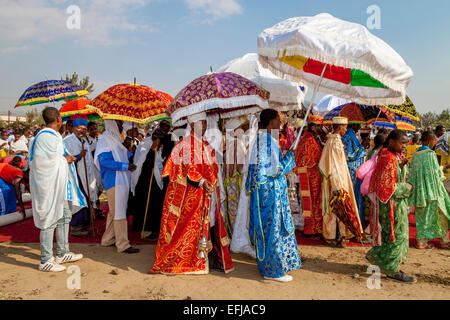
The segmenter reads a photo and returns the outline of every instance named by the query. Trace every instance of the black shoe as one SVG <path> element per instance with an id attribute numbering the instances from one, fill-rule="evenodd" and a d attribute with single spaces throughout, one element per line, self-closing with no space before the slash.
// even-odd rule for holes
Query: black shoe
<path id="1" fill-rule="evenodd" d="M 215 264 L 210 264 L 209 269 L 211 270 L 224 271 L 224 269 L 222 265 L 218 263 L 213 263 Z"/>
<path id="2" fill-rule="evenodd" d="M 417 279 L 413 277 L 406 275 L 404 272 L 400 271 L 396 273 L 395 272 L 394 276 L 387 276 L 388 278 L 393 279 L 400 282 L 411 283 L 416 283 L 417 281 Z"/>
<path id="3" fill-rule="evenodd" d="M 132 247 L 130 247 L 122 252 L 129 254 L 139 253 L 140 251 L 139 249 Z"/>
<path id="4" fill-rule="evenodd" d="M 96 209 L 94 210 L 95 214 L 95 218 L 100 220 L 104 220 L 106 218 L 103 214 L 103 211 L 98 209 Z"/>
<path id="5" fill-rule="evenodd" d="M 72 227 L 70 233 L 71 236 L 83 238 L 88 236 L 89 232 L 89 231 L 83 229 L 83 226 L 74 226 L 76 227 Z"/>

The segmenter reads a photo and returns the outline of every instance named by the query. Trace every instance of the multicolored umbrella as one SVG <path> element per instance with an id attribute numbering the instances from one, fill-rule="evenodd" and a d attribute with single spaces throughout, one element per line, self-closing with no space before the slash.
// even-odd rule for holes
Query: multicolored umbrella
<path id="1" fill-rule="evenodd" d="M 242 76 L 250 80 L 259 85 L 266 90 L 270 92 L 269 107 L 280 111 L 301 110 L 307 89 L 304 85 L 295 83 L 280 78 L 273 74 L 269 69 L 263 68 L 258 59 L 258 54 L 254 53 L 248 53 L 242 57 L 232 60 L 217 70 L 217 72 L 233 72 Z"/>
<path id="2" fill-rule="evenodd" d="M 385 108 L 394 113 L 395 113 L 404 118 L 408 118 L 415 121 L 420 121 L 418 114 L 414 105 L 408 96 L 406 96 L 406 100 L 403 104 L 399 105 L 392 105 L 382 106 Z"/>
<path id="3" fill-rule="evenodd" d="M 395 114 L 395 120 L 392 122 L 388 122 L 380 121 L 374 122 L 374 125 L 376 126 L 389 127 L 387 128 L 398 129 L 408 131 L 416 131 L 416 127 L 414 125 L 412 120 L 408 117 L 403 117 L 397 114 Z"/>
<path id="4" fill-rule="evenodd" d="M 91 104 L 85 106 L 90 110 L 97 113 L 104 119 L 110 119 L 128 121 L 142 124 L 153 121 L 165 119 L 170 119 L 166 113 L 166 109 L 172 101 L 174 99 L 168 94 L 143 85 L 131 84 L 118 84 L 108 89 L 92 100 Z"/>
<path id="5" fill-rule="evenodd" d="M 46 80 L 33 85 L 26 90 L 22 95 L 15 106 L 15 107 L 39 104 L 43 103 L 60 101 L 61 100 L 66 100 L 70 98 L 79 97 L 89 94 L 89 92 L 74 84 L 69 81 L 61 80 Z"/>
<path id="6" fill-rule="evenodd" d="M 413 76 L 413 72 L 398 53 L 382 40 L 372 34 L 362 25 L 338 19 L 327 13 L 323 13 L 312 17 L 297 17 L 288 19 L 262 32 L 258 38 L 258 52 L 261 63 L 280 77 L 293 81 L 303 81 L 306 85 L 314 87 L 318 84 L 328 92 L 357 103 L 367 105 L 400 104 L 404 102 L 406 97 L 406 89 Z"/>
<path id="7" fill-rule="evenodd" d="M 325 115 L 324 120 L 324 124 L 331 125 L 333 117 L 344 117 L 348 118 L 349 124 L 369 124 L 374 122 L 377 120 L 381 122 L 386 122 L 386 123 L 394 121 L 394 116 L 387 112 L 381 111 L 378 107 L 374 106 L 370 106 L 360 105 L 354 103 L 350 103 L 345 105 L 337 107 Z"/>
<path id="8" fill-rule="evenodd" d="M 60 114 L 63 119 L 63 121 L 67 121 L 72 116 L 79 115 L 83 115 L 87 116 L 89 120 L 93 120 L 101 118 L 100 117 L 100 116 L 91 110 L 85 107 L 91 103 L 91 100 L 80 98 L 81 99 L 74 100 L 67 103 L 63 105 L 63 106 L 60 110 Z"/>
<path id="9" fill-rule="evenodd" d="M 167 109 L 167 113 L 172 117 L 172 122 L 175 127 L 186 123 L 187 116 L 206 111 L 212 111 L 219 112 L 223 118 L 230 118 L 261 111 L 263 109 L 268 107 L 268 101 L 271 94 L 255 83 L 237 74 L 230 72 L 212 73 L 195 79 L 179 92 Z"/>

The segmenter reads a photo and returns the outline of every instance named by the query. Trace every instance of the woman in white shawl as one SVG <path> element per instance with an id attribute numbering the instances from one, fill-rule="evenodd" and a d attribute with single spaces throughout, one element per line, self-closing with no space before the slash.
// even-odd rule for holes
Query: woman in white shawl
<path id="1" fill-rule="evenodd" d="M 94 158 L 95 166 L 100 170 L 103 184 L 105 188 L 107 195 L 109 207 L 109 212 L 107 217 L 106 228 L 101 241 L 102 246 L 110 246 L 115 244 L 118 252 L 130 253 L 138 253 L 139 249 L 131 247 L 128 238 L 128 226 L 126 214 L 127 208 L 127 203 L 130 187 L 130 172 L 136 169 L 135 165 L 129 163 L 129 155 L 128 151 L 123 144 L 123 140 L 121 135 L 123 122 L 119 120 L 105 120 L 105 132 L 99 137 Z"/>
<path id="2" fill-rule="evenodd" d="M 86 201 L 79 188 L 74 165 L 75 158 L 68 153 L 63 144 L 62 138 L 58 131 L 63 123 L 57 108 L 48 107 L 43 110 L 43 116 L 46 126 L 34 139 L 30 152 L 30 187 L 32 199 L 32 209 L 35 226 L 40 229 L 41 262 L 38 270 L 52 272 L 66 270 L 60 264 L 79 260 L 84 256 L 69 252 L 68 236 L 69 226 L 73 213 L 86 206 Z M 53 236 L 56 228 L 56 260 L 53 256 Z"/>
<path id="3" fill-rule="evenodd" d="M 15 136 L 15 140 L 11 144 L 11 153 L 19 155 L 20 154 L 27 156 L 28 154 L 28 139 L 24 136 L 22 131 L 16 131 L 14 135 Z"/>
<path id="4" fill-rule="evenodd" d="M 249 255 L 254 258 L 256 258 L 255 250 L 250 244 L 248 227 L 249 209 L 249 195 L 246 194 L 245 189 L 245 182 L 247 179 L 248 171 L 250 160 L 250 151 L 255 140 L 258 128 L 258 120 L 255 115 L 250 118 L 250 128 L 246 134 L 244 142 L 247 148 L 244 165 L 242 171 L 242 184 L 239 198 L 237 214 L 234 225 L 233 235 L 230 247 L 231 251 L 237 253 L 244 253 Z"/>

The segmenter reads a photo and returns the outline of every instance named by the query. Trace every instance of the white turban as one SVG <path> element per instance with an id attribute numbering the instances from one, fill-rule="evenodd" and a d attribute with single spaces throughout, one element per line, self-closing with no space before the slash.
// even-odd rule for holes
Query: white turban
<path id="1" fill-rule="evenodd" d="M 194 123 L 198 121 L 206 120 L 207 118 L 206 112 L 202 112 L 198 113 L 188 116 L 187 119 L 189 123 Z"/>
<path id="2" fill-rule="evenodd" d="M 130 131 L 133 127 L 133 123 L 129 121 L 127 121 L 123 123 L 123 131 L 126 135 L 129 129 Z M 135 126 L 136 128 L 136 125 Z"/>
<path id="3" fill-rule="evenodd" d="M 248 120 L 246 116 L 240 116 L 242 117 L 227 119 L 225 123 L 225 130 L 235 130 L 247 122 L 248 122 Z"/>

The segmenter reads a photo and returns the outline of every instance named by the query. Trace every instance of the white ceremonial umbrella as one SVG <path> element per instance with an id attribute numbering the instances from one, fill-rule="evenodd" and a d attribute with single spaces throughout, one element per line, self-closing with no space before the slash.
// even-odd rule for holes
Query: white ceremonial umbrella
<path id="1" fill-rule="evenodd" d="M 401 104 L 406 100 L 406 89 L 413 76 L 413 72 L 398 53 L 382 40 L 372 34 L 362 25 L 338 19 L 327 13 L 323 13 L 312 17 L 299 17 L 291 18 L 263 31 L 258 37 L 258 51 L 259 59 L 263 66 L 270 69 L 274 74 L 290 81 L 303 81 L 306 85 L 314 87 L 312 104 L 319 88 L 327 92 L 360 104 L 368 105 Z M 310 112 L 311 106 L 307 109 L 306 118 Z M 303 125 L 298 136 L 302 135 Z M 294 149 L 298 145 L 298 140 L 294 145 Z"/>

